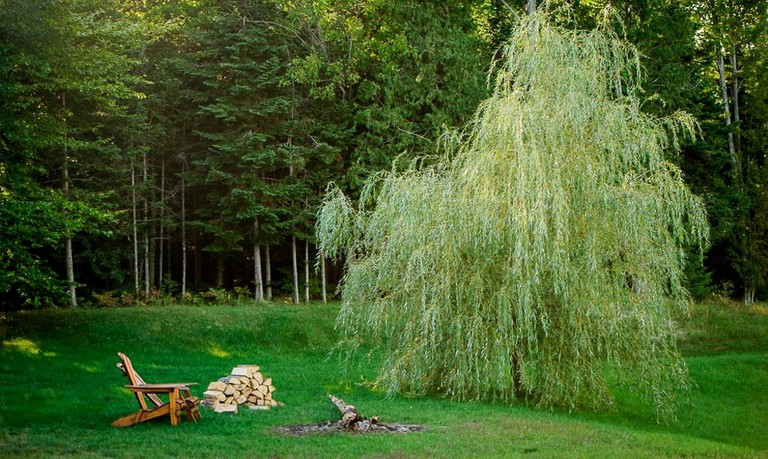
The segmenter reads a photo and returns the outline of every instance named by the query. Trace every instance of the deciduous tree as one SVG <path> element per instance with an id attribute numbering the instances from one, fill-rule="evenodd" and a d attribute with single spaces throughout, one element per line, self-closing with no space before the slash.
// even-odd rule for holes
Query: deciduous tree
<path id="1" fill-rule="evenodd" d="M 659 119 L 640 110 L 640 65 L 634 49 L 604 26 L 589 32 L 575 32 L 552 26 L 542 13 L 534 13 L 518 24 L 500 62 L 493 95 L 482 104 L 465 132 L 446 137 L 452 146 L 436 166 L 386 174 L 370 181 L 357 208 L 338 190 L 330 192 L 318 218 L 317 231 L 325 255 L 347 254 L 347 270 L 338 325 L 342 333 L 342 347 L 353 351 L 363 342 L 371 343 L 386 355 L 378 380 L 389 392 L 440 392 L 462 400 L 532 400 L 543 406 L 603 408 L 611 405 L 613 382 L 639 390 L 661 415 L 671 414 L 676 395 L 687 386 L 687 369 L 676 348 L 675 312 L 684 311 L 689 297 L 682 284 L 686 247 L 706 241 L 708 228 L 703 205 L 685 186 L 679 169 L 666 159 L 667 150 L 678 149 L 678 136 L 694 129 L 693 119 L 681 112 Z"/>

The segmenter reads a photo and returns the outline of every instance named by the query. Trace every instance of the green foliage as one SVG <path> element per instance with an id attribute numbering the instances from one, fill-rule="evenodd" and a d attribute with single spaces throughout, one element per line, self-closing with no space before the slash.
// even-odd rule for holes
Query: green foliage
<path id="1" fill-rule="evenodd" d="M 44 305 L 56 304 L 64 298 L 65 291 L 63 282 L 57 277 L 54 270 L 47 263 L 43 254 L 58 244 L 65 230 L 62 224 L 63 217 L 59 210 L 64 200 L 58 193 L 37 189 L 30 185 L 17 183 L 13 185 L 7 182 L 7 172 L 0 170 L 0 293 L 0 304 L 3 309 L 17 309 L 23 307 L 36 307 Z"/>
<path id="2" fill-rule="evenodd" d="M 248 235 L 252 243 L 278 239 L 279 235 L 300 212 L 293 203 L 303 203 L 311 191 L 295 172 L 302 170 L 309 159 L 306 153 L 292 144 L 292 136 L 306 134 L 292 124 L 297 103 L 290 88 L 285 87 L 287 65 L 291 52 L 286 38 L 261 25 L 280 21 L 280 13 L 271 2 L 254 2 L 236 8 L 212 7 L 208 14 L 198 16 L 185 30 L 191 41 L 207 44 L 189 55 L 190 65 L 184 67 L 184 78 L 196 81 L 193 98 L 199 108 L 194 119 L 195 131 L 205 148 L 198 151 L 192 162 L 191 184 L 204 190 L 207 204 L 196 209 L 197 221 L 192 223 L 192 227 L 200 230 L 206 237 L 205 250 L 209 252 L 228 253 L 241 251 Z M 258 234 L 250 234 L 254 219 L 260 221 Z"/>
<path id="3" fill-rule="evenodd" d="M 754 301 L 755 295 L 765 295 L 764 278 L 768 247 L 762 243 L 763 221 L 758 216 L 763 213 L 765 194 L 759 192 L 765 181 L 765 155 L 768 145 L 765 127 L 768 122 L 768 112 L 765 102 L 768 77 L 765 55 L 768 38 L 768 4 L 765 0 L 724 2 L 718 0 L 709 2 L 693 1 L 689 6 L 699 31 L 696 37 L 698 55 L 692 66 L 702 89 L 692 97 L 702 111 L 703 143 L 689 148 L 692 159 L 684 165 L 693 188 L 706 197 L 713 228 L 713 248 L 709 254 L 708 267 L 712 270 L 715 282 L 733 285 L 745 302 Z M 721 56 L 724 62 L 723 74 L 725 95 L 721 86 L 721 76 L 715 63 Z M 729 121 L 724 120 L 725 101 L 729 108 Z"/>
<path id="4" fill-rule="evenodd" d="M 229 288 L 245 283 L 253 244 L 271 244 L 276 285 L 290 285 L 289 235 L 313 242 L 312 228 L 323 191 L 333 181 L 356 204 L 368 175 L 390 169 L 394 160 L 401 170 L 418 154 L 434 152 L 443 128 L 462 126 L 490 91 L 486 69 L 494 50 L 509 41 L 514 18 L 525 15 L 526 2 L 491 0 L 461 1 L 302 0 L 131 2 L 116 0 L 0 0 L 0 162 L 7 172 L 14 206 L 38 201 L 51 204 L 50 226 L 59 239 L 73 238 L 75 271 L 81 294 L 122 289 L 133 275 L 132 198 L 135 191 L 138 207 L 136 227 L 140 241 L 146 233 L 148 245 L 139 244 L 140 276 L 149 271 L 149 289 L 158 288 L 166 276 L 181 285 L 181 193 L 185 199 L 188 285 L 196 291 L 218 281 L 219 271 L 207 268 L 215 261 L 223 264 L 222 284 Z M 568 4 L 568 8 L 552 12 L 555 23 L 587 29 L 600 22 L 604 5 L 614 6 L 617 16 L 610 19 L 644 57 L 642 112 L 656 116 L 683 109 L 701 120 L 697 143 L 680 138 L 684 155 L 665 154 L 665 158 L 679 166 L 690 189 L 704 198 L 712 228 L 713 249 L 685 272 L 686 284 L 695 296 L 706 296 L 709 280 L 747 298 L 766 296 L 765 180 L 768 67 L 766 0 L 701 1 L 551 0 L 549 6 Z M 23 299 L 15 292 L 8 308 L 54 301 L 65 264 L 62 244 L 52 241 L 42 249 L 19 237 L 13 248 L 17 260 L 24 252 L 37 261 L 19 264 L 30 270 L 5 273 L 19 286 L 31 279 Z M 726 56 L 727 97 L 733 110 L 738 95 L 740 119 L 725 127 L 716 61 L 718 50 Z M 69 194 L 47 193 L 63 187 L 62 170 L 69 172 Z M 736 154 L 731 159 L 726 140 L 729 133 L 735 138 Z M 540 109 L 554 111 L 567 98 Z M 8 228 L 9 239 L 27 231 Z M 730 56 L 736 57 L 736 74 L 730 69 Z M 131 186 L 131 172 L 138 172 L 136 184 Z"/>
<path id="5" fill-rule="evenodd" d="M 20 173 L 15 165 L 0 160 L 0 293 L 0 309 L 7 310 L 60 304 L 65 297 L 65 284 L 57 273 L 57 268 L 51 264 L 49 252 L 58 248 L 66 235 L 76 232 L 85 233 L 95 233 L 110 220 L 111 215 L 96 210 L 83 203 L 67 200 L 60 191 L 42 188 Z"/>
<path id="6" fill-rule="evenodd" d="M 689 297 L 683 286 L 685 248 L 706 242 L 708 228 L 702 203 L 685 187 L 679 169 L 665 159 L 666 149 L 678 149 L 678 134 L 694 130 L 693 119 L 682 113 L 659 119 L 641 112 L 638 98 L 640 71 L 635 51 L 606 27 L 589 32 L 572 32 L 552 26 L 543 16 L 537 15 L 518 24 L 498 70 L 494 95 L 482 104 L 461 143 L 435 167 L 386 175 L 378 181 L 375 208 L 350 212 L 345 196 L 331 196 L 319 218 L 318 235 L 323 253 L 351 252 L 343 288 L 343 305 L 338 321 L 342 334 L 341 348 L 353 350 L 368 341 L 386 354 L 379 381 L 390 392 L 420 393 L 439 392 L 461 400 L 513 400 L 528 398 L 543 406 L 605 408 L 613 402 L 608 382 L 613 378 L 643 394 L 663 418 L 673 414 L 677 394 L 687 386 L 686 369 L 677 351 L 673 312 L 684 309 Z"/>
<path id="7" fill-rule="evenodd" d="M 330 177 L 344 189 L 358 193 L 368 175 L 388 168 L 398 155 L 410 157 L 431 149 L 442 128 L 462 125 L 487 93 L 484 74 L 491 51 L 477 35 L 470 2 L 409 1 L 393 2 L 346 0 L 341 2 L 309 1 L 300 6 L 288 1 L 284 7 L 301 32 L 300 54 L 291 61 L 291 76 L 308 90 L 307 99 L 319 102 L 313 109 L 331 114 L 322 118 L 322 132 L 337 142 L 345 161 L 343 177 Z"/>
<path id="8" fill-rule="evenodd" d="M 684 274 L 685 282 L 685 286 L 694 301 L 700 301 L 710 296 L 713 290 L 711 274 L 703 264 L 703 257 L 701 252 L 688 253 L 686 261 Z"/>
<path id="9" fill-rule="evenodd" d="M 108 201 L 112 195 L 104 169 L 115 149 L 105 124 L 120 111 L 120 102 L 144 96 L 133 90 L 132 85 L 140 81 L 130 71 L 136 61 L 128 53 L 137 42 L 136 27 L 125 22 L 121 2 L 81 0 L 58 2 L 7 0 L 0 9 L 0 74 L 3 97 L 0 103 L 0 182 L 4 204 L 2 220 L 4 232 L 3 272 L 13 299 L 4 302 L 3 306 L 15 308 L 53 303 L 61 301 L 63 264 L 55 254 L 63 251 L 63 241 L 89 235 L 109 236 L 110 225 L 116 220 Z"/>

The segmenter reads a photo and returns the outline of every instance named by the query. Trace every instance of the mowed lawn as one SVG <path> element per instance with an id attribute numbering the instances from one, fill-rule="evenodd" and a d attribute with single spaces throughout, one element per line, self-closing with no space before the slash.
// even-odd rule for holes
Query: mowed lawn
<path id="1" fill-rule="evenodd" d="M 104 309 L 62 309 L 0 314 L 0 457 L 509 457 L 768 457 L 768 314 L 763 306 L 748 308 L 724 302 L 695 305 L 690 318 L 681 319 L 684 350 L 694 386 L 675 423 L 657 424 L 652 412 L 639 405 L 631 393 L 618 394 L 616 410 L 610 413 L 568 413 L 489 403 L 457 403 L 439 397 L 389 398 L 366 383 L 373 379 L 379 357 L 361 361 L 346 372 L 338 355 L 328 354 L 335 342 L 334 319 L 339 305 L 152 306 Z M 123 386 L 127 381 L 115 367 L 118 350 L 128 354 L 147 382 L 199 381 L 192 392 L 200 397 L 208 383 L 228 374 L 236 364 L 258 364 L 278 389 L 274 397 L 286 405 L 269 411 L 243 410 L 236 414 L 217 414 L 204 409 L 202 421 L 171 427 L 166 418 L 127 428 L 111 428 L 111 421 L 136 409 L 135 399 Z M 340 434 L 293 437 L 276 433 L 276 426 L 315 423 L 339 418 L 337 411 L 325 394 L 332 393 L 357 406 L 363 414 L 387 421 L 426 425 L 424 432 L 393 435 Z"/>

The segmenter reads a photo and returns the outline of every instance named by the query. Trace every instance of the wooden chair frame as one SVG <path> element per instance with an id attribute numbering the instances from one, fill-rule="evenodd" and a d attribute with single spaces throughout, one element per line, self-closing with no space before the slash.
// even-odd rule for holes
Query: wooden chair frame
<path id="1" fill-rule="evenodd" d="M 133 425 L 163 416 L 169 415 L 171 425 L 179 425 L 182 410 L 189 421 L 195 422 L 202 417 L 198 408 L 199 399 L 191 394 L 189 386 L 197 384 L 193 382 L 157 384 L 147 384 L 135 370 L 130 360 L 125 354 L 117 352 L 121 361 L 117 363 L 117 367 L 129 380 L 131 384 L 124 386 L 135 394 L 140 409 L 136 412 L 115 420 L 112 425 L 118 427 L 125 427 Z M 167 394 L 168 402 L 163 401 L 157 394 Z"/>

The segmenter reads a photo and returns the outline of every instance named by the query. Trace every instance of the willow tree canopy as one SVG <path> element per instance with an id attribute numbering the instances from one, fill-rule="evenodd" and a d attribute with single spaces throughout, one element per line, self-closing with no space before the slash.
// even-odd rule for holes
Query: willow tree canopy
<path id="1" fill-rule="evenodd" d="M 673 406 L 676 393 L 686 385 L 687 371 L 677 349 L 674 316 L 689 300 L 682 281 L 687 247 L 705 242 L 708 230 L 702 202 L 686 188 L 678 168 L 665 158 L 666 150 L 677 151 L 677 134 L 694 130 L 694 120 L 680 112 L 662 120 L 645 114 L 640 107 L 640 68 L 636 51 L 607 27 L 583 33 L 558 28 L 541 15 L 534 15 L 518 25 L 495 73 L 495 91 L 481 106 L 455 147 L 436 166 L 376 177 L 358 208 L 336 188 L 329 191 L 318 219 L 317 231 L 324 254 L 346 256 L 347 268 L 338 323 L 346 350 L 363 343 L 379 348 L 386 357 L 378 381 L 390 391 L 414 393 L 439 392 L 461 400 L 531 400 L 544 406 L 601 408 L 611 404 L 614 383 L 638 390 L 662 413 Z"/>

